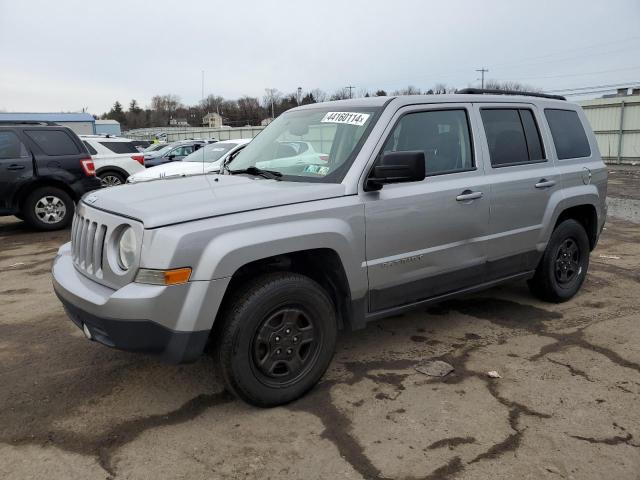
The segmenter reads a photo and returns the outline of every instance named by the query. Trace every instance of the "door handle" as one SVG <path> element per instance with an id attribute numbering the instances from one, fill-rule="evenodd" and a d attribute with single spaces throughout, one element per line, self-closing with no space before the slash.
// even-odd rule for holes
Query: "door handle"
<path id="1" fill-rule="evenodd" d="M 547 180 L 543 178 L 539 182 L 535 184 L 535 188 L 541 189 L 553 187 L 554 186 L 556 182 L 553 180 Z"/>
<path id="2" fill-rule="evenodd" d="M 16 164 L 12 164 L 7 167 L 8 170 L 21 170 L 25 168 L 25 166 L 23 165 Z"/>
<path id="3" fill-rule="evenodd" d="M 483 195 L 483 193 L 479 191 L 474 192 L 470 190 L 466 190 L 456 197 L 457 202 L 458 201 L 469 201 L 481 198 Z"/>

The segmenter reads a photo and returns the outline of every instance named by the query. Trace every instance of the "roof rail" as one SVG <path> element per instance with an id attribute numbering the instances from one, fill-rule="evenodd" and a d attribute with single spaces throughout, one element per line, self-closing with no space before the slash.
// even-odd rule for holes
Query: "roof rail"
<path id="1" fill-rule="evenodd" d="M 510 90 L 490 89 L 472 88 L 465 88 L 454 92 L 457 94 L 485 94 L 508 95 L 518 95 L 536 97 L 553 99 L 566 101 L 566 98 L 564 96 L 556 95 L 534 92 L 520 91 Z"/>
<path id="2" fill-rule="evenodd" d="M 60 126 L 59 124 L 51 121 L 24 120 L 0 120 L 0 125 L 47 125 Z"/>

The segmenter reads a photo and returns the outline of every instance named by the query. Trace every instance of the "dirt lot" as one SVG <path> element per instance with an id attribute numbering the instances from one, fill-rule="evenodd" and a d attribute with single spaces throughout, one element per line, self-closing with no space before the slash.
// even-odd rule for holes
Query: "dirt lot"
<path id="1" fill-rule="evenodd" d="M 589 276 L 579 296 L 564 305 L 550 305 L 533 300 L 523 283 L 509 285 L 424 310 L 370 324 L 365 331 L 342 334 L 334 362 L 321 384 L 309 396 L 285 408 L 255 410 L 223 393 L 207 357 L 193 365 L 168 366 L 148 357 L 116 351 L 87 341 L 65 316 L 51 289 L 49 266 L 58 246 L 68 240 L 68 231 L 51 234 L 32 233 L 13 217 L 0 220 L 0 479 L 46 478 L 283 478 L 287 479 L 382 478 L 440 479 L 513 478 L 640 479 L 640 225 L 625 220 L 611 218 L 592 259 Z M 612 175 L 610 193 L 623 209 L 639 199 L 637 173 L 620 170 Z M 444 359 L 456 369 L 445 378 L 426 377 L 413 368 L 424 359 Z M 487 378 L 489 370 L 499 371 L 501 379 Z"/>

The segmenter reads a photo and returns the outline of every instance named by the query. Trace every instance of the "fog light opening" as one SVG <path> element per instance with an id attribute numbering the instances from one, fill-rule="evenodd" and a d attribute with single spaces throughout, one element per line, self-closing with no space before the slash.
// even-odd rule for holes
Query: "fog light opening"
<path id="1" fill-rule="evenodd" d="M 89 340 L 93 340 L 92 334 L 86 324 L 83 324 L 83 330 L 85 337 Z"/>

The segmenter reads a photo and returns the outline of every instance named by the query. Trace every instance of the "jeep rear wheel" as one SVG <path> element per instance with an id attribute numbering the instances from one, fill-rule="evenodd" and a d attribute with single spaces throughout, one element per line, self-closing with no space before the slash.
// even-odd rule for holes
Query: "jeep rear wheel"
<path id="1" fill-rule="evenodd" d="M 30 226 L 39 230 L 45 230 L 50 231 L 65 228 L 71 223 L 75 206 L 73 201 L 67 193 L 59 188 L 53 187 L 41 187 L 30 193 L 25 200 L 22 206 L 22 215 L 24 219 Z"/>
<path id="2" fill-rule="evenodd" d="M 216 330 L 214 357 L 228 390 L 247 402 L 260 407 L 269 407 L 287 403 L 303 395 L 317 383 L 329 365 L 333 355 L 337 332 L 337 325 L 334 305 L 324 289 L 308 277 L 292 273 L 275 273 L 262 276 L 244 285 L 229 303 L 221 319 L 222 323 Z"/>
<path id="3" fill-rule="evenodd" d="M 536 270 L 534 277 L 528 282 L 531 291 L 542 300 L 559 303 L 571 299 L 579 290 L 586 276 L 589 264 L 589 256 L 590 252 L 589 241 L 584 227 L 578 222 L 572 219 L 568 219 L 559 224 L 552 234 L 543 256 Z"/>

